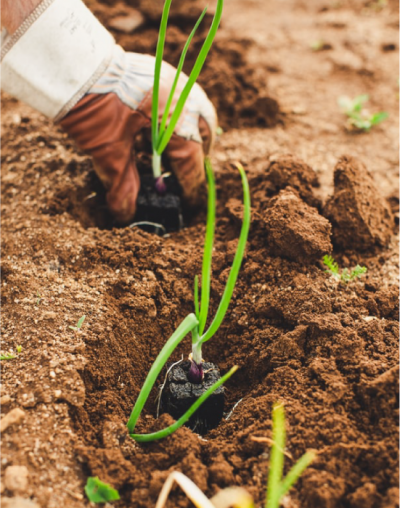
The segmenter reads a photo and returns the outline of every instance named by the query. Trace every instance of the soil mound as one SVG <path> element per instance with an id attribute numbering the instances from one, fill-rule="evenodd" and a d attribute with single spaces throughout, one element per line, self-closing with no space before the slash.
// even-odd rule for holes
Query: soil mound
<path id="1" fill-rule="evenodd" d="M 328 200 L 324 209 L 324 215 L 332 222 L 333 238 L 334 243 L 342 248 L 366 250 L 375 247 L 382 247 L 387 245 L 392 234 L 394 225 L 394 220 L 389 206 L 385 199 L 378 192 L 372 175 L 361 162 L 351 156 L 343 156 L 337 164 L 334 174 L 334 195 Z"/>

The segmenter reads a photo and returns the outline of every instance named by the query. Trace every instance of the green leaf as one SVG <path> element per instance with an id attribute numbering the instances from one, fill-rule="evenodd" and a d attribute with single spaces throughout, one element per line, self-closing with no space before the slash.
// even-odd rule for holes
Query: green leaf
<path id="1" fill-rule="evenodd" d="M 130 416 L 127 426 L 130 433 L 132 433 L 146 401 L 157 378 L 163 367 L 172 353 L 178 345 L 186 336 L 190 332 L 196 327 L 198 326 L 198 320 L 194 314 L 189 314 L 182 322 L 168 340 L 154 362 L 148 374 L 140 392 Z"/>
<path id="2" fill-rule="evenodd" d="M 11 360 L 16 358 L 16 356 L 11 354 L 8 354 L 4 355 L 0 355 L 0 361 L 3 360 Z"/>
<path id="3" fill-rule="evenodd" d="M 160 26 L 155 59 L 154 82 L 153 86 L 152 103 L 152 136 L 153 152 L 154 152 L 159 140 L 158 141 L 159 124 L 158 126 L 159 94 L 161 70 L 165 41 L 168 19 L 171 2 L 173 0 L 165 0 Z"/>
<path id="4" fill-rule="evenodd" d="M 296 482 L 301 475 L 308 466 L 313 462 L 317 455 L 316 452 L 308 451 L 302 456 L 290 470 L 286 476 L 281 483 L 279 496 L 281 500 L 284 495 L 285 495 Z"/>
<path id="5" fill-rule="evenodd" d="M 272 437 L 273 443 L 270 455 L 270 466 L 267 493 L 267 497 L 266 508 L 279 508 L 280 496 L 280 485 L 283 471 L 284 461 L 284 452 L 286 437 L 284 407 L 280 404 L 276 404 L 273 409 L 272 416 Z"/>
<path id="6" fill-rule="evenodd" d="M 388 118 L 389 114 L 387 112 L 383 111 L 382 112 L 374 113 L 370 119 L 371 126 L 372 125 L 376 125 L 381 122 Z"/>
<path id="7" fill-rule="evenodd" d="M 199 306 L 199 302 L 198 281 L 198 277 L 196 274 L 194 281 L 194 305 L 196 318 L 199 319 L 199 313 L 200 315 Z"/>
<path id="8" fill-rule="evenodd" d="M 86 485 L 84 489 L 87 496 L 90 501 L 96 503 L 100 503 L 112 501 L 119 500 L 120 498 L 118 491 L 112 488 L 110 485 L 103 482 L 97 477 L 89 477 Z"/>
<path id="9" fill-rule="evenodd" d="M 354 270 L 353 269 L 350 275 L 350 279 L 353 280 L 353 279 L 361 277 L 363 274 L 367 272 L 367 268 L 364 266 L 357 265 Z"/>
<path id="10" fill-rule="evenodd" d="M 328 268 L 329 269 L 328 272 L 330 272 L 334 275 L 338 275 L 339 273 L 339 267 L 337 261 L 336 263 L 333 257 L 329 255 L 325 255 L 323 258 L 323 262 Z"/>
<path id="11" fill-rule="evenodd" d="M 206 13 L 208 7 L 205 7 L 202 13 L 196 23 L 185 45 L 180 58 L 179 64 L 178 64 L 174 80 L 164 111 L 161 123 L 159 130 L 159 140 L 157 140 L 156 146 L 158 145 L 164 134 L 173 98 L 178 82 L 185 60 L 187 52 L 193 37 Z"/>
<path id="12" fill-rule="evenodd" d="M 353 111 L 355 111 L 359 112 L 362 110 L 363 104 L 369 100 L 369 95 L 367 94 L 363 94 L 358 96 L 353 100 L 353 108 L 352 106 Z"/>
<path id="13" fill-rule="evenodd" d="M 285 478 L 282 479 L 284 460 L 284 452 L 286 444 L 285 415 L 283 404 L 275 404 L 273 408 L 272 417 L 272 439 L 273 443 L 271 448 L 270 459 L 270 467 L 265 508 L 278 508 L 283 497 L 295 483 L 303 472 L 311 463 L 316 458 L 316 452 L 309 451 L 304 454 L 289 471 Z"/>
<path id="14" fill-rule="evenodd" d="M 223 5 L 223 0 L 218 0 L 216 9 L 211 26 L 192 70 L 189 76 L 189 78 L 178 100 L 162 139 L 157 146 L 157 151 L 160 155 L 167 145 L 173 133 L 185 105 L 187 99 L 201 71 L 209 51 L 210 50 L 218 29 L 222 15 Z M 154 115 L 152 115 L 152 121 L 154 121 Z"/>
<path id="15" fill-rule="evenodd" d="M 211 275 L 212 253 L 215 228 L 216 204 L 216 192 L 214 175 L 209 158 L 206 158 L 205 163 L 208 185 L 208 200 L 207 215 L 206 232 L 203 259 L 202 272 L 201 299 L 199 321 L 199 335 L 203 334 L 207 319 L 209 307 L 210 288 L 211 280 Z"/>
<path id="16" fill-rule="evenodd" d="M 206 332 L 201 338 L 201 342 L 203 343 L 210 339 L 218 330 L 224 318 L 233 294 L 239 272 L 244 255 L 247 240 L 250 227 L 251 214 L 250 193 L 248 182 L 245 172 L 241 164 L 237 163 L 237 167 L 241 175 L 243 190 L 243 221 L 237 248 L 230 272 L 228 278 L 220 303 L 215 316 L 210 326 Z"/>
<path id="17" fill-rule="evenodd" d="M 77 325 L 76 326 L 77 329 L 80 329 L 81 328 L 84 321 L 85 321 L 86 315 L 83 315 L 78 321 Z"/>

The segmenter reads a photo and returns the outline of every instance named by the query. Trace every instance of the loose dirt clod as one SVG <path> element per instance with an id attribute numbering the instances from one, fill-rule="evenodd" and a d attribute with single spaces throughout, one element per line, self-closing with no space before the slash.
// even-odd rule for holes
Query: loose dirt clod
<path id="1" fill-rule="evenodd" d="M 330 239 L 331 227 L 329 223 L 324 217 L 320 216 L 316 210 L 305 203 L 300 199 L 295 191 L 288 187 L 271 200 L 270 207 L 264 213 L 263 218 L 267 235 L 266 244 L 272 253 L 277 256 L 282 256 L 292 260 L 307 264 L 314 262 L 325 254 L 331 252 L 332 248 Z"/>
<path id="2" fill-rule="evenodd" d="M 24 420 L 25 416 L 25 412 L 22 410 L 18 408 L 14 408 L 1 419 L 0 424 L 0 433 L 4 432 L 6 429 L 12 425 L 18 424 L 22 422 Z"/>
<path id="3" fill-rule="evenodd" d="M 332 222 L 333 242 L 343 248 L 365 250 L 375 247 L 382 247 L 387 245 L 392 234 L 394 224 L 394 220 L 389 206 L 385 199 L 380 195 L 375 182 L 371 174 L 361 162 L 350 156 L 343 156 L 337 163 L 334 174 L 334 183 L 335 187 L 334 194 L 327 202 L 324 208 L 324 215 Z"/>
<path id="4" fill-rule="evenodd" d="M 313 193 L 313 188 L 319 187 L 319 183 L 317 175 L 313 169 L 302 160 L 291 155 L 280 156 L 271 162 L 265 172 L 268 194 L 275 195 L 281 190 L 289 186 L 296 190 L 301 198 L 310 206 L 317 207 L 321 204 L 319 200 Z"/>
<path id="5" fill-rule="evenodd" d="M 37 503 L 29 499 L 26 499 L 22 497 L 18 496 L 12 498 L 4 497 L 2 499 L 2 507 L 5 508 L 41 508 Z"/>
<path id="6" fill-rule="evenodd" d="M 5 471 L 4 482 L 5 488 L 13 493 L 17 493 L 21 494 L 25 492 L 28 486 L 28 470 L 26 466 L 21 466 L 16 465 L 7 467 Z"/>

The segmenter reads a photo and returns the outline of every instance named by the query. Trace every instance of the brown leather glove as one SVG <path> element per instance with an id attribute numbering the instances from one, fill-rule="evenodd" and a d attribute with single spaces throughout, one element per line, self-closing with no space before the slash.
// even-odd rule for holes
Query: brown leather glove
<path id="1" fill-rule="evenodd" d="M 153 77 L 154 73 L 154 56 L 124 52 L 119 46 L 115 46 L 112 60 L 106 71 L 88 92 L 59 123 L 76 141 L 79 146 L 93 157 L 95 169 L 107 190 L 107 202 L 111 211 L 119 222 L 125 223 L 133 219 L 136 209 L 136 201 L 140 183 L 135 161 L 134 146 L 136 136 L 144 129 L 150 132 Z M 184 201 L 189 205 L 197 205 L 200 189 L 205 179 L 204 164 L 204 155 L 208 153 L 213 142 L 217 123 L 215 110 L 202 89 L 196 84 L 191 93 L 176 129 L 164 153 L 182 188 Z M 160 81 L 159 112 L 161 118 L 175 75 L 175 69 L 163 61 Z M 172 110 L 187 80 L 187 76 L 181 75 L 172 106 Z"/>

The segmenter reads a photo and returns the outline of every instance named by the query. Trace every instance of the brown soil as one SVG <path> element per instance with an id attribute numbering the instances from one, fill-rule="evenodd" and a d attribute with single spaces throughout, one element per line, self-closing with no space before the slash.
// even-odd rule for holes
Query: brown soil
<path id="1" fill-rule="evenodd" d="M 224 21 L 201 81 L 217 106 L 224 131 L 212 153 L 218 187 L 218 214 L 210 313 L 215 312 L 232 262 L 242 215 L 240 180 L 232 162 L 239 159 L 245 165 L 252 192 L 253 219 L 245 260 L 228 314 L 218 334 L 203 349 L 205 360 L 217 363 L 223 374 L 235 363 L 241 367 L 226 385 L 226 417 L 218 427 L 202 438 L 185 427 L 163 441 L 138 445 L 127 436 L 125 424 L 150 366 L 172 332 L 193 308 L 192 282 L 201 269 L 205 212 L 198 214 L 183 231 L 161 239 L 136 229 L 115 228 L 105 206 L 104 195 L 89 158 L 77 150 L 74 143 L 44 117 L 6 95 L 2 95 L 2 268 L 3 352 L 23 346 L 17 358 L 3 363 L 2 414 L 16 419 L 2 434 L 2 493 L 5 506 L 22 506 L 20 498 L 31 499 L 30 507 L 53 508 L 90 506 L 82 491 L 88 475 L 97 476 L 120 490 L 121 498 L 115 507 L 152 507 L 170 471 L 181 470 L 210 496 L 227 485 L 242 485 L 252 494 L 258 507 L 263 503 L 269 465 L 269 445 L 253 437 L 271 437 L 271 406 L 281 400 L 286 406 L 288 439 L 287 448 L 295 461 L 309 447 L 319 451 L 318 457 L 285 499 L 285 508 L 395 508 L 398 504 L 398 355 L 398 267 L 396 225 L 398 221 L 397 167 L 398 163 L 398 16 L 396 3 L 358 0 L 340 2 L 291 0 L 277 2 L 229 0 L 225 5 Z M 126 49 L 154 52 L 157 30 L 150 4 L 159 9 L 160 2 L 99 2 L 86 2 L 106 24 L 141 4 L 145 22 L 132 34 L 114 32 Z M 371 111 L 388 110 L 390 118 L 366 134 L 348 133 L 336 102 L 339 95 L 353 96 L 369 92 Z M 341 268 L 366 265 L 368 274 L 345 285 L 325 273 L 320 258 L 331 251 Z M 166 56 L 174 63 L 188 27 L 182 22 L 186 2 L 176 2 Z M 159 429 L 172 421 L 168 414 L 155 419 L 155 389 L 136 429 L 141 432 Z M 176 489 L 169 506 L 189 507 L 187 499 Z M 190 351 L 189 337 L 173 355 L 174 361 Z M 323 38 L 324 51 L 311 51 L 310 43 Z M 82 315 L 87 316 L 80 332 L 71 329 Z M 188 9 L 196 16 L 197 0 Z"/>

